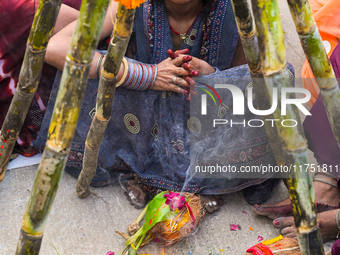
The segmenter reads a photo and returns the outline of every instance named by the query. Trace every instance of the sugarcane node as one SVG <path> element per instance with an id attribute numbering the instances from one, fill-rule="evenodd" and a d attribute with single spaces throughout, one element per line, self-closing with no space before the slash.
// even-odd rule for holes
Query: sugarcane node
<path id="1" fill-rule="evenodd" d="M 39 254 L 40 249 L 43 236 L 44 235 L 37 236 L 33 236 L 21 229 L 20 235 L 15 255 L 37 254 Z"/>
<path id="2" fill-rule="evenodd" d="M 103 117 L 97 115 L 99 114 L 96 112 L 95 117 L 98 119 L 99 123 L 96 125 L 101 125 L 102 123 L 101 122 L 106 122 L 106 125 L 107 125 L 107 122 L 110 120 Z M 105 131 L 106 127 L 106 126 L 102 128 L 104 128 Z"/>
<path id="3" fill-rule="evenodd" d="M 87 140 L 86 139 L 85 145 L 86 149 L 93 150 L 93 149 L 89 144 Z"/>
<path id="4" fill-rule="evenodd" d="M 133 236 L 140 228 L 139 224 L 135 222 L 132 222 L 128 227 L 127 231 L 129 235 L 129 236 Z"/>
<path id="5" fill-rule="evenodd" d="M 74 51 L 72 51 L 72 54 L 67 53 L 65 64 L 66 65 L 70 66 L 74 66 L 79 70 L 85 69 L 90 67 L 92 63 L 92 59 L 91 61 L 85 60 L 83 60 L 79 57 L 76 57 L 77 55 L 78 54 L 78 56 L 81 54 L 76 52 L 81 52 L 77 49 L 74 49 Z M 73 71 L 72 69 L 71 72 Z"/>
<path id="6" fill-rule="evenodd" d="M 102 67 L 101 75 L 106 78 L 106 79 L 111 80 L 114 78 L 115 78 L 115 74 L 110 72 L 108 72 L 103 68 Z"/>
<path id="7" fill-rule="evenodd" d="M 240 37 L 247 39 L 249 39 L 255 36 L 256 35 L 256 31 L 255 29 L 249 32 L 241 31 L 239 33 Z"/>
<path id="8" fill-rule="evenodd" d="M 120 40 L 125 40 L 129 39 L 132 32 L 132 30 L 127 33 L 125 32 L 123 33 L 119 33 L 119 31 L 115 31 L 114 34 L 115 32 L 113 39 L 111 39 L 112 41 L 112 43 L 114 43 Z"/>

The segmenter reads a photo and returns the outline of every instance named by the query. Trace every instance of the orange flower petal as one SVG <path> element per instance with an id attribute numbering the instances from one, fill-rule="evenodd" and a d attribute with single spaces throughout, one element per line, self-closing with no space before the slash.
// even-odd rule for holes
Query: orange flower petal
<path id="1" fill-rule="evenodd" d="M 121 4 L 128 8 L 129 9 L 134 9 L 140 6 L 140 4 L 141 4 L 146 0 L 115 0 L 116 2 L 120 2 L 120 4 Z"/>

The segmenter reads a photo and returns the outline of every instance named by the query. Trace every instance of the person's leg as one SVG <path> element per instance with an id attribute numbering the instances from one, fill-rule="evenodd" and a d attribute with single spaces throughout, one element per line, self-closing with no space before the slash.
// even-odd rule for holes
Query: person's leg
<path id="1" fill-rule="evenodd" d="M 335 239 L 339 231 L 339 229 L 337 225 L 336 217 L 340 217 L 338 213 L 339 209 L 335 209 L 337 210 L 332 210 L 323 212 L 317 214 L 318 222 L 318 226 L 320 230 L 321 235 L 323 242 L 329 241 Z M 296 234 L 294 222 L 294 218 L 292 217 L 282 217 L 275 219 L 273 222 L 274 227 L 280 229 L 282 235 L 288 237 L 296 237 Z"/>
<path id="2" fill-rule="evenodd" d="M 218 210 L 223 203 L 223 202 L 220 196 L 216 195 L 200 195 L 202 207 L 209 213 L 211 213 Z"/>
<path id="3" fill-rule="evenodd" d="M 315 192 L 315 199 L 318 213 L 320 212 L 338 208 L 340 197 L 340 192 L 337 186 L 337 180 L 327 175 L 321 174 L 317 174 L 315 178 L 313 183 Z M 278 217 L 291 216 L 292 214 L 292 208 L 289 197 L 284 200 L 274 204 L 266 205 L 260 205 L 256 204 L 253 209 L 255 214 L 270 217 L 268 218 L 274 219 Z"/>
<path id="4" fill-rule="evenodd" d="M 316 159 L 319 165 L 322 170 L 326 169 L 335 176 L 318 174 L 317 177 L 318 181 L 314 181 L 315 200 L 320 209 L 324 211 L 333 207 L 337 208 L 340 197 L 339 189 L 336 186 L 336 170 L 339 166 L 340 156 L 340 150 L 329 123 L 324 105 L 320 95 L 310 111 L 311 115 L 307 116 L 303 124 L 304 130 L 308 144 L 309 149 L 313 151 Z M 254 212 L 259 215 L 263 215 L 273 219 L 280 216 L 287 216 L 291 215 L 291 206 L 289 198 L 276 204 L 262 206 L 256 205 L 254 207 Z M 333 186 L 329 184 L 333 182 Z M 321 178 L 324 182 L 320 181 Z"/>
<path id="5" fill-rule="evenodd" d="M 125 194 L 126 196 L 131 205 L 138 209 L 144 208 L 150 199 L 150 197 L 138 183 L 138 181 L 134 179 L 135 180 L 130 180 L 125 186 L 124 184 Z M 199 195 L 201 200 L 202 207 L 209 213 L 211 213 L 218 210 L 223 203 L 221 197 L 217 195 Z M 155 191 L 152 187 L 148 187 L 148 188 L 153 190 Z M 156 194 L 154 194 L 151 190 L 151 196 Z"/>
<path id="6" fill-rule="evenodd" d="M 136 180 L 129 180 L 125 186 L 124 184 L 125 192 L 125 196 L 126 194 L 128 200 L 132 206 L 133 206 L 137 209 L 141 209 L 144 208 L 150 199 L 146 192 L 142 189 Z"/>

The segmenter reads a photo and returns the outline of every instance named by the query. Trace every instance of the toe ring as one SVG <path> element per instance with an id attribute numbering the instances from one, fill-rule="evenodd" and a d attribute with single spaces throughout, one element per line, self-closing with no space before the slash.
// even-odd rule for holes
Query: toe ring
<path id="1" fill-rule="evenodd" d="M 137 197 L 134 196 L 133 191 L 131 191 L 129 192 L 129 196 L 131 199 L 135 199 Z"/>

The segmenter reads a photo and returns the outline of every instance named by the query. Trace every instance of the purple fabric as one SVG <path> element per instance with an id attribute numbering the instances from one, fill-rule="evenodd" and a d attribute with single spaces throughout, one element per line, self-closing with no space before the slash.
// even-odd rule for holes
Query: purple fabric
<path id="1" fill-rule="evenodd" d="M 340 239 L 338 240 L 333 244 L 331 252 L 332 255 L 340 255 Z"/>
<path id="2" fill-rule="evenodd" d="M 312 107 L 310 111 L 311 116 L 307 116 L 303 124 L 309 148 L 314 152 L 314 155 L 320 166 L 326 164 L 329 171 L 331 166 L 334 174 L 335 170 L 335 166 L 339 165 L 340 159 L 340 150 L 329 123 L 323 101 L 319 93 L 317 100 Z M 335 73 L 337 78 L 340 78 L 340 43 L 338 45 L 332 54 L 330 59 Z"/>
<path id="3" fill-rule="evenodd" d="M 67 5 L 75 9 L 80 10 L 80 5 L 81 7 L 82 0 L 63 0 L 63 2 L 62 0 L 63 4 Z"/>
<path id="4" fill-rule="evenodd" d="M 330 60 L 332 64 L 334 71 L 335 74 L 337 78 L 340 78 L 340 45 L 339 43 L 333 52 L 330 58 Z"/>

